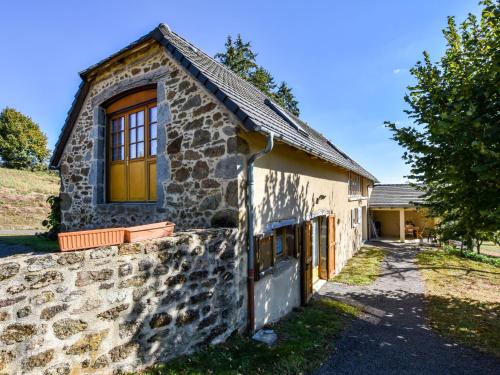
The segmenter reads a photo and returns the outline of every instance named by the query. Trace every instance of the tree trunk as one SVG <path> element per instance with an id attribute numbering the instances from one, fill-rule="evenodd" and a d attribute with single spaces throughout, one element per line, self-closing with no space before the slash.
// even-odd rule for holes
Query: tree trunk
<path id="1" fill-rule="evenodd" d="M 482 244 L 483 241 L 476 240 L 476 245 L 477 253 L 480 254 L 481 254 L 480 252 L 480 248 Z"/>

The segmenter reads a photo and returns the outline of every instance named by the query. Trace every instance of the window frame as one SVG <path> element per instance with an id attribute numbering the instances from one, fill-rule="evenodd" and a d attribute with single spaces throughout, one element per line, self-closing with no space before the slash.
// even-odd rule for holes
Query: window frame
<path id="1" fill-rule="evenodd" d="M 150 127 L 151 123 L 150 114 L 151 108 L 156 107 L 158 112 L 157 98 L 147 98 L 131 104 L 129 98 L 137 94 L 142 95 L 141 91 L 121 96 L 115 101 L 108 105 L 108 107 L 113 107 L 113 112 L 106 110 L 106 139 L 105 143 L 106 147 L 105 156 L 106 174 L 106 202 L 115 204 L 140 203 L 155 203 L 157 200 L 157 195 L 154 199 L 151 197 L 150 176 L 150 168 L 151 164 L 156 164 L 157 160 L 158 149 L 155 155 L 150 155 L 150 150 L 151 146 L 150 139 Z M 129 165 L 131 161 L 138 162 L 144 162 L 145 174 L 145 183 L 146 200 L 133 200 L 129 198 Z M 130 115 L 140 112 L 144 111 L 143 141 L 144 145 L 143 156 L 130 159 Z M 121 200 L 111 200 L 111 164 L 125 163 L 125 199 Z M 124 143 L 121 145 L 124 149 L 122 160 L 113 160 L 112 150 L 113 152 L 112 125 L 114 120 L 123 117 L 124 126 Z M 125 103 L 123 107 L 116 108 L 115 102 L 123 101 Z M 158 118 L 156 124 L 158 132 Z M 147 93 L 148 89 L 143 92 Z M 137 145 L 137 138 L 135 143 Z"/>
<path id="2" fill-rule="evenodd" d="M 296 248 L 300 245 L 300 242 L 297 223 L 276 228 L 265 234 L 257 235 L 254 242 L 255 246 L 255 278 L 258 280 L 274 272 L 276 265 L 283 261 L 292 257 L 298 258 L 300 255 L 300 249 Z M 265 255 L 270 257 L 269 259 L 269 266 L 261 269 L 263 257 L 262 254 L 262 248 L 263 246 L 262 241 L 266 241 L 271 240 L 270 254 Z M 278 236 L 281 236 L 282 246 L 283 247 L 282 252 L 278 255 L 277 248 L 277 240 Z M 293 248 L 290 249 L 290 244 L 286 236 L 293 234 Z"/>
<path id="3" fill-rule="evenodd" d="M 363 185 L 363 180 L 362 176 L 354 172 L 348 172 L 348 196 L 351 197 L 359 197 L 363 196 L 363 190 L 362 183 Z"/>
<path id="4" fill-rule="evenodd" d="M 360 207 L 354 207 L 356 208 L 351 208 L 350 212 L 351 216 L 351 228 L 355 228 L 359 226 L 362 222 L 362 208 Z"/>

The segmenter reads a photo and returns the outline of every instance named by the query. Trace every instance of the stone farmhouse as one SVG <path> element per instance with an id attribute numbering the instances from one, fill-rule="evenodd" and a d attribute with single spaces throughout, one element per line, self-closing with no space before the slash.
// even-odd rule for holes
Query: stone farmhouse
<path id="1" fill-rule="evenodd" d="M 233 254 L 243 288 L 243 316 L 234 320 L 233 328 L 254 330 L 287 314 L 292 308 L 308 301 L 315 287 L 339 272 L 368 236 L 367 201 L 376 178 L 310 126 L 282 108 L 253 86 L 162 24 L 151 32 L 109 57 L 80 73 L 82 81 L 68 115 L 50 163 L 51 167 L 60 171 L 62 224 L 65 231 L 145 224 L 165 220 L 174 222 L 177 230 L 232 228 L 237 237 Z"/>

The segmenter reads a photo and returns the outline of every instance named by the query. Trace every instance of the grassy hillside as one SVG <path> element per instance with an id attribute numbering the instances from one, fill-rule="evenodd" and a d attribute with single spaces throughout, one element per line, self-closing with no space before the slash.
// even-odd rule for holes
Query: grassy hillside
<path id="1" fill-rule="evenodd" d="M 51 174 L 44 172 L 36 172 L 22 171 L 4 168 L 0 168 L 0 229 L 42 229 L 43 227 L 41 223 L 47 216 L 50 210 L 49 206 L 46 202 L 47 196 L 58 194 L 59 188 L 59 179 L 55 174 Z"/>

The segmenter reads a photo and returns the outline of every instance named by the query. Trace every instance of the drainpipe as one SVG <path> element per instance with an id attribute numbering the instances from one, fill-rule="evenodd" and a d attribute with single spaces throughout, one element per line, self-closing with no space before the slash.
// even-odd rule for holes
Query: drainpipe
<path id="1" fill-rule="evenodd" d="M 248 254 L 248 262 L 247 266 L 248 270 L 247 276 L 248 296 L 248 331 L 250 335 L 254 334 L 255 326 L 254 288 L 255 274 L 254 264 L 255 266 L 254 235 L 254 183 L 253 170 L 254 162 L 258 159 L 271 151 L 273 147 L 273 133 L 269 132 L 267 136 L 267 145 L 264 149 L 252 155 L 247 161 L 247 232 Z"/>

